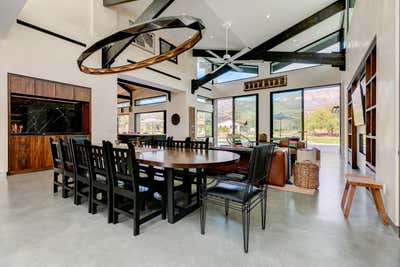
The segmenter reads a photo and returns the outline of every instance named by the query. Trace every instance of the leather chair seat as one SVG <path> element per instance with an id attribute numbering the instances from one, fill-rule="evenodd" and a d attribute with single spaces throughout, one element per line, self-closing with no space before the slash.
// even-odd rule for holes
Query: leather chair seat
<path id="1" fill-rule="evenodd" d="M 220 183 L 219 183 L 215 186 L 208 189 L 207 190 L 207 194 L 211 196 L 214 196 L 223 198 L 237 202 L 242 203 L 246 202 L 261 192 L 261 190 L 256 187 L 252 186 L 248 188 L 246 184 L 238 182 L 222 182 Z M 248 189 L 250 190 L 247 194 L 246 190 Z"/>

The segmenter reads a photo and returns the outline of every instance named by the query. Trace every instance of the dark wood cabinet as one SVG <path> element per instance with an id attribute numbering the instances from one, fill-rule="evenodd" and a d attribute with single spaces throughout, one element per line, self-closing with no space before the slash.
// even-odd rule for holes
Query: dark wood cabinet
<path id="1" fill-rule="evenodd" d="M 35 81 L 33 78 L 21 76 L 19 75 L 9 75 L 9 89 L 11 93 L 29 95 L 34 95 L 35 93 Z"/>
<path id="2" fill-rule="evenodd" d="M 55 93 L 56 83 L 54 82 L 43 80 L 38 80 L 40 79 L 36 80 L 35 81 L 35 95 L 38 96 L 49 98 L 55 98 Z"/>
<path id="3" fill-rule="evenodd" d="M 74 86 L 66 84 L 58 83 L 56 83 L 55 92 L 55 98 L 62 99 L 70 100 L 74 100 Z"/>
<path id="4" fill-rule="evenodd" d="M 86 102 L 90 102 L 91 100 L 91 90 L 88 88 L 83 87 L 79 87 L 75 86 L 74 89 L 74 100 L 79 101 Z"/>
<path id="5" fill-rule="evenodd" d="M 9 174 L 15 174 L 48 169 L 52 168 L 52 161 L 49 142 L 49 138 L 57 139 L 60 137 L 65 140 L 74 135 L 26 135 L 28 136 L 20 135 L 11 135 L 9 138 Z"/>
<path id="6" fill-rule="evenodd" d="M 52 168 L 52 161 L 49 143 L 49 137 L 56 139 L 59 137 L 66 139 L 74 134 L 48 135 L 34 135 L 12 134 L 11 127 L 12 122 L 11 105 L 11 98 L 15 96 L 19 97 L 23 95 L 36 99 L 53 100 L 72 100 L 82 103 L 82 130 L 90 139 L 91 127 L 91 89 L 85 87 L 29 77 L 16 74 L 8 74 L 9 119 L 8 154 L 8 168 L 9 174 L 15 174 L 41 170 Z M 19 120 L 14 118 L 14 122 Z"/>

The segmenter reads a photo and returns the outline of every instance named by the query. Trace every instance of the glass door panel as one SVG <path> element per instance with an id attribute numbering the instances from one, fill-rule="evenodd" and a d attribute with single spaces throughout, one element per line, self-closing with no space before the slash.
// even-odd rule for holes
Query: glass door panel
<path id="1" fill-rule="evenodd" d="M 217 130 L 216 128 L 217 134 L 216 136 L 217 140 L 217 145 L 228 145 L 227 139 L 227 135 L 233 133 L 233 103 L 232 98 L 228 98 L 224 99 L 218 99 L 217 102 L 217 115 L 216 113 L 217 121 Z"/>
<path id="2" fill-rule="evenodd" d="M 235 97 L 234 100 L 234 119 L 235 117 L 234 125 L 235 125 L 234 129 L 234 133 L 236 134 L 245 136 L 250 141 L 257 141 L 257 98 L 256 94 L 251 96 Z"/>
<path id="3" fill-rule="evenodd" d="M 291 137 L 296 136 L 302 137 L 303 123 L 303 99 L 302 101 L 303 91 L 301 90 L 273 93 L 271 98 L 272 102 L 272 137 L 275 138 Z"/>

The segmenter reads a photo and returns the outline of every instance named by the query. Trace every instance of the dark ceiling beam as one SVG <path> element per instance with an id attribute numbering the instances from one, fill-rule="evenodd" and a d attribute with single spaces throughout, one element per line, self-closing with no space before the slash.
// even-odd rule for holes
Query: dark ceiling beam
<path id="1" fill-rule="evenodd" d="M 339 0 L 330 5 L 298 23 L 286 30 L 254 48 L 246 54 L 246 57 L 255 59 L 262 56 L 263 53 L 292 38 L 302 32 L 318 24 L 336 14 L 344 10 L 346 5 L 345 0 Z"/>
<path id="2" fill-rule="evenodd" d="M 206 74 L 206 75 L 199 79 L 193 79 L 191 82 L 191 90 L 192 94 L 203 85 L 210 81 L 214 79 L 213 76 L 217 77 L 231 70 L 231 68 L 227 65 L 213 73 Z"/>
<path id="3" fill-rule="evenodd" d="M 305 52 L 277 52 L 266 52 L 264 55 L 265 58 L 269 60 L 266 61 L 285 62 L 295 63 L 312 64 L 322 64 L 336 66 L 334 67 L 344 66 L 345 62 L 345 54 L 341 52 L 335 53 L 327 53 Z"/>
<path id="4" fill-rule="evenodd" d="M 105 68 L 110 67 L 114 62 L 117 57 L 132 43 L 137 36 L 131 37 L 124 40 L 119 41 L 115 43 L 111 46 L 103 49 L 102 54 L 102 67 Z M 157 18 L 175 1 L 173 0 L 154 0 L 145 10 L 135 21 L 135 24 L 140 23 Z"/>
<path id="5" fill-rule="evenodd" d="M 136 0 L 103 0 L 103 6 L 105 7 L 109 7 L 121 4 L 130 2 L 134 1 L 138 1 Z"/>
<path id="6" fill-rule="evenodd" d="M 338 0 L 330 5 L 298 23 L 286 30 L 268 40 L 254 48 L 250 51 L 237 60 L 258 60 L 263 59 L 264 54 L 269 50 L 286 41 L 290 39 L 300 33 L 316 25 L 330 17 L 344 10 L 346 5 L 345 0 Z M 209 74 L 199 79 L 192 81 L 192 85 L 199 86 L 197 87 L 192 87 L 192 92 L 196 91 L 200 86 L 214 79 L 220 75 L 222 75 L 217 72 L 210 75 Z M 230 66 L 226 66 L 220 69 L 222 74 L 230 70 Z"/>
<path id="7" fill-rule="evenodd" d="M 207 51 L 209 50 L 215 53 L 219 56 L 222 57 L 225 55 L 226 51 L 227 50 L 221 49 L 193 49 L 192 52 L 193 57 L 213 57 Z M 232 56 L 240 51 L 238 50 L 228 50 L 228 54 Z"/>
<path id="8" fill-rule="evenodd" d="M 124 90 L 129 93 L 130 96 L 128 97 L 128 98 L 124 96 L 125 97 L 121 97 L 121 95 L 118 95 L 117 98 L 127 99 L 129 98 L 130 102 L 130 106 L 133 106 L 133 93 L 131 89 L 126 84 L 118 82 L 118 85 Z"/>

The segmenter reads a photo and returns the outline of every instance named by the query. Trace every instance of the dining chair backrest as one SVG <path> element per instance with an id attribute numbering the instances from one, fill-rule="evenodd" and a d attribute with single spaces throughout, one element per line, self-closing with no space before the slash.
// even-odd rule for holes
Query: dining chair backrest
<path id="1" fill-rule="evenodd" d="M 209 139 L 208 137 L 203 141 L 189 141 L 189 148 L 193 149 L 208 150 L 209 148 Z"/>
<path id="2" fill-rule="evenodd" d="M 73 171 L 73 161 L 71 151 L 69 144 L 59 137 L 58 140 L 57 144 L 57 148 L 58 154 L 60 158 L 62 169 L 67 172 L 69 171 Z"/>
<path id="3" fill-rule="evenodd" d="M 162 140 L 158 139 L 154 139 L 153 142 L 153 146 L 156 147 L 164 148 L 169 147 L 172 140 L 172 137 L 167 137 L 166 139 Z"/>
<path id="4" fill-rule="evenodd" d="M 261 145 L 254 147 L 250 157 L 249 163 L 248 180 L 248 185 L 254 186 L 254 185 L 258 186 L 266 184 L 266 178 L 270 171 L 271 167 L 272 159 L 275 147 L 275 145 L 271 144 L 266 145 Z"/>
<path id="5" fill-rule="evenodd" d="M 184 140 L 174 140 L 172 139 L 169 145 L 169 147 L 176 148 L 189 148 L 190 144 L 190 137 L 188 137 Z"/>
<path id="6" fill-rule="evenodd" d="M 60 157 L 58 153 L 58 142 L 52 138 L 51 137 L 49 138 L 50 150 L 52 158 L 53 168 L 58 169 L 62 167 L 61 165 L 61 161 Z"/>
<path id="7" fill-rule="evenodd" d="M 136 158 L 135 149 L 132 143 L 128 143 L 128 149 L 124 148 L 117 148 L 113 147 L 112 143 L 108 141 L 103 141 L 103 145 L 107 155 L 107 162 L 109 163 L 110 169 L 109 175 L 114 187 L 115 186 L 118 186 L 118 181 L 132 182 L 132 185 L 134 193 L 139 192 L 138 184 L 139 176 L 139 167 Z"/>
<path id="8" fill-rule="evenodd" d="M 74 170 L 75 175 L 77 175 L 84 176 L 89 175 L 89 165 L 88 156 L 86 148 L 85 143 L 86 140 L 82 142 L 81 140 L 71 139 L 69 140 L 72 154 Z"/>
<path id="9" fill-rule="evenodd" d="M 106 178 L 106 182 L 109 183 L 109 181 L 108 176 L 109 168 L 107 164 L 106 154 L 105 150 L 103 146 L 93 145 L 89 140 L 85 140 L 87 141 L 84 141 L 85 148 L 88 159 L 89 165 L 89 171 L 92 181 L 97 181 L 99 175 Z"/>

